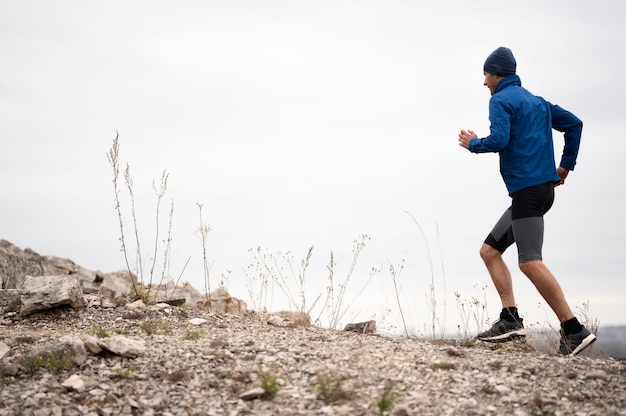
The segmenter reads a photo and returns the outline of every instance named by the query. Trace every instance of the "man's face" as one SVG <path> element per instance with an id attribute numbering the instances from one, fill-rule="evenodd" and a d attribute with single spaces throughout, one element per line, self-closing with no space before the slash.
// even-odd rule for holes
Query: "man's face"
<path id="1" fill-rule="evenodd" d="M 498 84 L 503 78 L 502 76 L 491 74 L 484 72 L 485 77 L 484 84 L 486 86 L 489 88 L 491 95 L 495 94 L 496 88 Z"/>

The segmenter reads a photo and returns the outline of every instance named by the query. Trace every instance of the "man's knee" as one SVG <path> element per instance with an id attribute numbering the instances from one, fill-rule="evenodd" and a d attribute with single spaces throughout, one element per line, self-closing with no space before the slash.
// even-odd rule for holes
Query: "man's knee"
<path id="1" fill-rule="evenodd" d="M 498 250 L 491 246 L 487 244 L 483 243 L 481 247 L 479 252 L 482 259 L 485 263 L 488 263 L 499 257 L 501 257 L 501 253 Z"/>
<path id="2" fill-rule="evenodd" d="M 518 263 L 520 270 L 527 276 L 533 276 L 538 267 L 542 264 L 542 260 L 529 260 L 531 261 L 527 261 Z"/>

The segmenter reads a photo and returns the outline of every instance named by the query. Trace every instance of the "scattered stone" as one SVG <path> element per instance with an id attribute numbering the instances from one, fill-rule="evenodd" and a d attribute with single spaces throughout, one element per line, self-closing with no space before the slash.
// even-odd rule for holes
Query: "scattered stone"
<path id="1" fill-rule="evenodd" d="M 82 392 L 85 388 L 85 382 L 80 375 L 76 374 L 72 374 L 69 378 L 62 382 L 61 386 L 67 389 Z"/>
<path id="2" fill-rule="evenodd" d="M 364 334 L 367 333 L 372 333 L 372 334 L 376 332 L 376 320 L 370 320 L 370 321 L 358 323 L 350 323 L 345 326 L 344 331 L 360 333 Z"/>
<path id="3" fill-rule="evenodd" d="M 84 346 L 86 350 L 90 353 L 94 355 L 101 353 L 103 351 L 102 347 L 100 347 L 98 338 L 95 336 L 89 336 L 84 339 Z"/>
<path id="4" fill-rule="evenodd" d="M 97 298 L 99 301 L 99 306 L 109 308 L 113 308 L 117 306 L 116 297 L 116 292 L 115 290 L 105 286 L 101 286 L 98 290 L 98 294 Z"/>
<path id="5" fill-rule="evenodd" d="M 275 315 L 271 315 L 267 320 L 268 324 L 276 326 L 280 326 L 279 327 L 284 325 L 284 320 L 279 316 Z"/>
<path id="6" fill-rule="evenodd" d="M 193 318 L 189 320 L 189 322 L 190 324 L 196 326 L 202 325 L 208 322 L 208 320 L 201 318 Z"/>
<path id="7" fill-rule="evenodd" d="M 1 360 L 7 355 L 10 350 L 10 349 L 4 342 L 0 341 L 0 360 Z"/>
<path id="8" fill-rule="evenodd" d="M 15 363 L 10 363 L 2 367 L 2 376 L 7 377 L 12 377 L 16 376 L 19 370 L 19 366 Z"/>
<path id="9" fill-rule="evenodd" d="M 0 312 L 6 313 L 9 312 L 18 312 L 20 308 L 22 291 L 15 289 L 4 289 L 0 291 Z"/>
<path id="10" fill-rule="evenodd" d="M 103 349 L 118 355 L 129 358 L 135 358 L 141 355 L 145 352 L 145 343 L 140 340 L 135 340 L 121 336 L 112 336 L 114 337 L 104 338 L 99 340 L 98 345 Z"/>
<path id="11" fill-rule="evenodd" d="M 262 388 L 258 387 L 246 391 L 242 393 L 239 397 L 241 400 L 249 401 L 262 398 L 265 394 L 265 390 Z"/>
<path id="12" fill-rule="evenodd" d="M 196 319 L 206 320 L 202 325 L 203 337 L 196 341 L 183 341 L 190 328 L 190 319 L 175 313 L 167 314 L 147 307 L 141 312 L 154 315 L 172 331 L 167 334 L 148 335 L 139 330 L 140 322 L 121 318 L 129 312 L 123 308 L 105 308 L 94 306 L 75 314 L 56 309 L 26 317 L 0 327 L 1 338 L 11 349 L 0 365 L 4 377 L 0 378 L 0 415 L 33 414 L 35 409 L 62 409 L 62 415 L 180 415 L 184 414 L 229 415 L 276 415 L 311 416 L 328 415 L 365 416 L 379 413 L 375 401 L 384 395 L 385 386 L 390 385 L 396 404 L 389 416 L 426 415 L 539 414 L 598 414 L 617 415 L 626 410 L 626 361 L 583 357 L 569 358 L 528 351 L 517 343 L 501 344 L 496 351 L 483 343 L 473 343 L 464 347 L 417 339 L 364 336 L 359 333 L 329 330 L 312 326 L 268 325 L 266 315 L 253 313 L 242 315 L 218 314 L 191 307 L 187 312 Z M 44 367 L 30 374 L 19 369 L 19 358 L 49 343 L 70 344 L 81 338 L 88 352 L 86 361 L 62 376 Z M 88 345 L 114 343 L 124 339 L 141 343 L 141 353 L 130 354 L 114 348 L 95 353 Z M 268 374 L 280 390 L 271 400 L 260 385 Z M 97 338 L 92 335 L 94 325 L 111 333 L 125 332 L 130 335 Z M 321 396 L 321 386 L 329 387 L 328 396 L 343 391 L 338 401 L 325 403 Z M 449 353 L 452 348 L 462 353 Z"/>
<path id="13" fill-rule="evenodd" d="M 145 307 L 145 303 L 140 299 L 139 299 L 135 301 L 127 304 L 125 307 L 127 310 L 131 311 L 135 311 L 146 308 Z"/>
<path id="14" fill-rule="evenodd" d="M 65 335 L 58 339 L 59 344 L 60 344 L 63 351 L 67 354 L 70 361 L 76 365 L 82 365 L 86 360 L 86 349 L 82 340 L 74 335 Z"/>
<path id="15" fill-rule="evenodd" d="M 247 313 L 247 305 L 241 300 L 231 296 L 224 287 L 219 287 L 219 288 L 210 293 L 204 300 L 196 302 L 196 306 L 210 311 L 216 313 L 241 315 Z"/>

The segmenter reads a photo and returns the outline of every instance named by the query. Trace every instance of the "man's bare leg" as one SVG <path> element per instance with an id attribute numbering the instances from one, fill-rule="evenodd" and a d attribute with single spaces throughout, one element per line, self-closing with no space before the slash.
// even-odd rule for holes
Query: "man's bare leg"
<path id="1" fill-rule="evenodd" d="M 500 252 L 489 245 L 483 243 L 480 250 L 480 254 L 487 268 L 493 282 L 500 297 L 503 308 L 516 307 L 515 298 L 513 292 L 512 280 L 510 272 L 504 261 Z"/>
<path id="2" fill-rule="evenodd" d="M 563 292 L 557 280 L 541 260 L 535 260 L 518 264 L 521 270 L 530 280 L 557 316 L 560 322 L 562 323 L 574 317 L 574 316 L 566 300 Z"/>

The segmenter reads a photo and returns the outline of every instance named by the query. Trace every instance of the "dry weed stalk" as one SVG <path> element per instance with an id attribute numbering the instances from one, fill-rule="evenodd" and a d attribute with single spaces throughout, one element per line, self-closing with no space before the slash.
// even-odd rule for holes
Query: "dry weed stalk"
<path id="1" fill-rule="evenodd" d="M 121 250 L 123 253 L 126 265 L 131 279 L 132 285 L 136 295 L 138 295 L 137 288 L 137 283 L 131 269 L 128 258 L 124 229 L 123 220 L 119 195 L 119 186 L 118 182 L 119 178 L 119 133 L 116 131 L 116 136 L 113 142 L 113 144 L 107 155 L 110 164 L 113 170 L 113 180 L 115 199 L 115 208 L 118 218 L 120 230 L 120 234 Z"/>
<path id="2" fill-rule="evenodd" d="M 401 287 L 400 282 L 400 275 L 404 267 L 404 260 L 401 261 L 398 267 L 398 271 L 396 273 L 396 269 L 393 264 L 389 263 L 389 268 L 390 274 L 394 288 L 395 296 L 399 311 L 402 321 L 404 329 L 405 335 L 408 339 L 409 335 L 408 330 L 406 322 L 400 300 L 400 291 Z"/>
<path id="3" fill-rule="evenodd" d="M 329 273 L 329 285 L 327 288 L 326 298 L 320 314 L 325 310 L 327 311 L 330 329 L 336 329 L 348 310 L 369 284 L 378 271 L 375 267 L 371 269 L 367 280 L 360 290 L 348 304 L 344 306 L 344 300 L 349 281 L 353 274 L 360 254 L 370 240 L 369 235 L 363 234 L 353 241 L 352 260 L 343 282 L 338 285 L 337 295 L 335 296 L 336 289 L 334 279 L 334 256 L 332 252 L 330 254 L 330 261 L 327 268 Z"/>
<path id="4" fill-rule="evenodd" d="M 135 277 L 130 266 L 120 199 L 119 178 L 120 174 L 119 151 L 119 133 L 117 133 L 112 146 L 106 155 L 113 170 L 113 179 L 115 198 L 115 207 L 119 222 L 122 249 L 128 271 L 131 277 L 133 289 L 136 296 L 143 294 L 149 298 L 153 282 L 155 268 L 158 255 L 160 220 L 160 207 L 167 190 L 167 186 L 169 175 L 166 171 L 162 172 L 159 186 L 153 181 L 152 186 L 156 194 L 155 239 L 149 274 L 149 280 L 147 286 L 141 289 L 141 294 L 138 286 L 137 277 L 142 285 L 145 283 L 144 266 L 144 261 L 142 256 L 140 235 L 135 201 L 134 183 L 128 162 L 123 174 L 126 187 L 129 193 L 130 214 L 132 219 L 135 242 L 135 250 L 137 262 L 137 272 Z M 161 285 L 165 279 L 169 268 L 169 263 L 171 256 L 171 231 L 173 219 L 174 205 L 172 200 L 169 216 L 169 221 L 167 237 L 163 242 L 164 248 L 163 269 L 161 273 Z"/>
<path id="5" fill-rule="evenodd" d="M 442 297 L 443 301 L 442 314 L 443 318 L 440 320 L 438 316 L 439 312 L 437 298 L 435 280 L 435 274 L 430 246 L 423 230 L 420 224 L 411 213 L 404 211 L 409 216 L 418 229 L 425 245 L 430 272 L 429 297 L 429 307 L 431 314 L 431 325 L 430 332 L 433 339 L 437 338 L 437 324 L 439 324 L 439 335 L 442 339 L 445 334 L 446 308 L 446 298 L 445 294 L 446 290 L 446 286 L 445 271 L 443 267 L 443 259 L 441 259 L 442 275 L 442 280 L 444 296 Z M 439 228 L 437 223 L 437 235 L 439 241 Z M 441 248 L 439 244 L 440 253 L 441 252 Z"/>
<path id="6" fill-rule="evenodd" d="M 206 242 L 208 233 L 211 231 L 211 226 L 204 223 L 202 214 L 203 204 L 197 203 L 199 211 L 199 217 L 200 225 L 197 231 L 200 236 L 201 240 L 203 260 L 204 283 L 205 285 L 205 293 L 209 307 L 210 307 L 211 303 L 210 294 L 210 281 L 209 266 L 207 258 Z"/>

